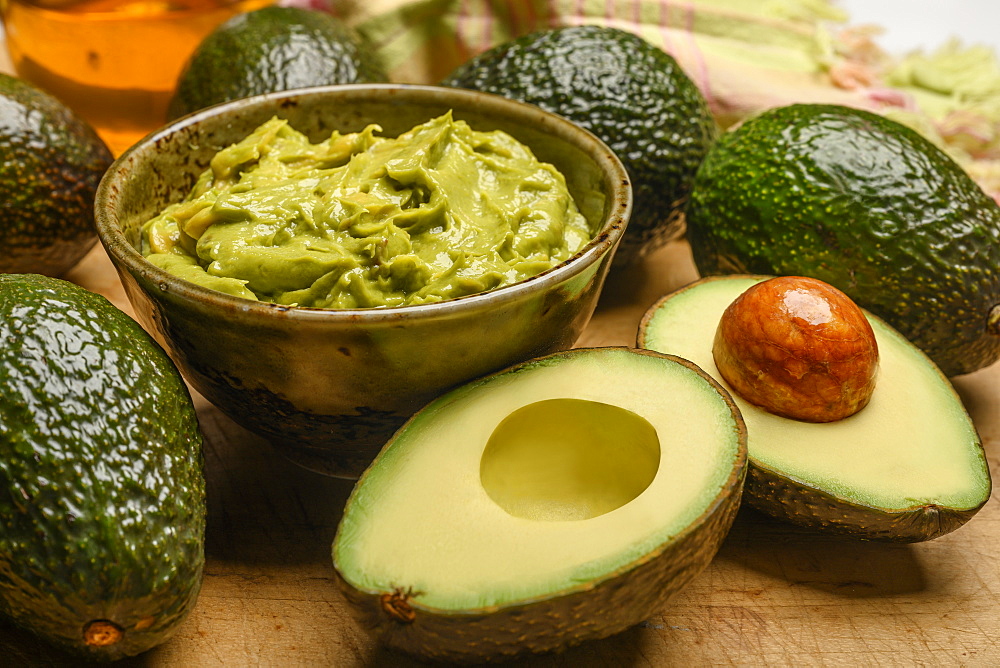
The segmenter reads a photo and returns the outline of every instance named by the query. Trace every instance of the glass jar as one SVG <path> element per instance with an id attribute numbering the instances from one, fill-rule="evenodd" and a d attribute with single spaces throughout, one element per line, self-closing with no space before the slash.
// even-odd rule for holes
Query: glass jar
<path id="1" fill-rule="evenodd" d="M 232 15 L 271 4 L 272 0 L 0 0 L 7 47 L 17 75 L 59 98 L 94 127 L 116 155 L 149 132 L 165 123 L 167 106 L 181 72 L 191 53 L 208 33 Z"/>

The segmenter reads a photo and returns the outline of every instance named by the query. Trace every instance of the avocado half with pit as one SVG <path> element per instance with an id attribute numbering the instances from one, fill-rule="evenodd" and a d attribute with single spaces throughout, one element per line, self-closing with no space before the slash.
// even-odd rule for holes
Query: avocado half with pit
<path id="1" fill-rule="evenodd" d="M 699 573 L 715 555 L 735 516 L 746 471 L 745 427 L 731 399 L 719 384 L 690 362 L 658 353 L 625 348 L 576 349 L 527 362 L 453 390 L 425 407 L 397 432 L 360 479 L 348 501 L 333 546 L 333 559 L 341 586 L 363 620 L 389 646 L 421 657 L 458 662 L 477 662 L 557 649 L 619 632 L 658 613 L 666 600 Z"/>
<path id="2" fill-rule="evenodd" d="M 781 417 L 756 406 L 732 392 L 748 428 L 749 469 L 744 492 L 746 502 L 771 516 L 808 527 L 885 541 L 912 542 L 933 539 L 954 530 L 970 519 L 990 498 L 991 480 L 984 449 L 971 419 L 949 381 L 924 353 L 879 318 L 865 312 L 874 332 L 880 359 L 875 387 L 868 405 L 852 416 L 834 422 L 816 423 Z M 731 276 L 705 278 L 662 298 L 647 311 L 639 329 L 638 346 L 688 358 L 725 385 L 714 361 L 712 347 L 720 318 L 728 306 L 747 289 L 768 276 Z"/>

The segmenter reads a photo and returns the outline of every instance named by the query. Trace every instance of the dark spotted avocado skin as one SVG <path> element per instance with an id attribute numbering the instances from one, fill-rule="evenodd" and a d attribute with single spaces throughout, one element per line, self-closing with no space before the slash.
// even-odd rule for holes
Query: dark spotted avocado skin
<path id="1" fill-rule="evenodd" d="M 1000 207 L 951 159 L 914 131 L 879 115 L 839 106 L 798 104 L 770 110 L 721 137 L 708 153 L 697 175 L 687 214 L 688 237 L 701 275 L 744 273 L 811 276 L 830 283 L 886 321 L 918 346 L 950 377 L 986 367 L 1000 357 Z"/>
<path id="2" fill-rule="evenodd" d="M 362 37 L 338 18 L 326 12 L 294 7 L 271 6 L 234 16 L 220 26 L 203 40 L 189 60 L 179 78 L 176 90 L 169 104 L 168 115 L 172 119 L 215 104 L 260 94 L 321 85 L 386 82 L 388 77 L 372 46 Z"/>
<path id="3" fill-rule="evenodd" d="M 112 660 L 142 652 L 168 639 L 193 606 L 201 584 L 204 555 L 205 496 L 200 433 L 191 398 L 175 367 L 140 326 L 102 297 L 65 281 L 36 275 L 0 275 L 0 595 L 0 615 L 65 650 L 92 660 Z M 111 628 L 111 645 L 88 645 L 88 631 Z"/>
<path id="4" fill-rule="evenodd" d="M 99 181 L 112 161 L 112 155 L 93 129 L 56 99 L 19 79 L 0 72 L 0 273 L 39 273 L 54 276 L 62 275 L 82 258 L 97 240 L 93 214 L 94 198 Z"/>
<path id="5" fill-rule="evenodd" d="M 633 186 L 634 202 L 632 216 L 615 258 L 618 265 L 628 264 L 684 233 L 683 213 L 697 168 L 717 134 L 717 126 L 700 91 L 670 55 L 630 32 L 603 26 L 577 26 L 545 30 L 520 37 L 470 59 L 447 77 L 442 84 L 487 92 L 530 103 L 573 121 L 602 139 L 624 164 Z"/>

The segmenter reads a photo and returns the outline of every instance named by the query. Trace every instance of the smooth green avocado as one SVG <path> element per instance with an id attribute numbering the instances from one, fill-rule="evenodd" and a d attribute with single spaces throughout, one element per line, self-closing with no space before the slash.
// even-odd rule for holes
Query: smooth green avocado
<path id="1" fill-rule="evenodd" d="M 617 633 L 658 613 L 666 600 L 702 570 L 716 553 L 737 512 L 746 463 L 744 423 L 728 395 L 702 371 L 686 361 L 652 352 L 623 348 L 575 349 L 532 360 L 454 390 L 427 405 L 399 430 L 360 479 L 348 501 L 332 549 L 340 584 L 364 622 L 389 646 L 425 658 L 461 662 L 492 660 L 557 649 Z"/>
<path id="2" fill-rule="evenodd" d="M 912 130 L 876 114 L 834 105 L 793 105 L 767 111 L 722 136 L 712 147 L 698 171 L 687 212 L 688 236 L 696 264 L 702 275 L 741 273 L 809 276 L 829 283 L 887 322 L 922 349 L 949 376 L 972 372 L 1000 359 L 1000 208 L 952 159 Z"/>
<path id="3" fill-rule="evenodd" d="M 884 541 L 913 542 L 936 538 L 957 528 L 973 517 L 991 496 L 991 476 L 980 438 L 954 387 L 924 354 L 881 319 L 866 313 L 875 336 L 881 361 L 869 404 L 853 415 L 833 422 L 808 422 L 775 415 L 730 391 L 747 424 L 749 468 L 744 494 L 748 503 L 777 518 L 815 529 Z M 727 387 L 713 357 L 713 340 L 724 310 L 743 292 L 766 277 L 754 276 L 707 277 L 664 297 L 647 312 L 639 329 L 638 346 L 690 359 Z"/>
<path id="4" fill-rule="evenodd" d="M 572 120 L 602 139 L 625 165 L 635 194 L 632 216 L 615 258 L 619 265 L 628 264 L 684 233 L 684 210 L 696 171 L 717 134 L 717 126 L 700 91 L 670 55 L 634 34 L 615 28 L 589 25 L 550 29 L 516 38 L 470 59 L 446 78 L 442 84 L 493 93 L 533 104 Z"/>
<path id="5" fill-rule="evenodd" d="M 111 153 L 93 129 L 58 100 L 20 79 L 0 73 L 0 225 L 0 273 L 38 273 L 58 277 L 74 266 L 97 241 L 93 210 L 96 189 L 104 173 L 113 160 Z"/>
<path id="6" fill-rule="evenodd" d="M 168 109 L 168 118 L 173 119 L 215 104 L 260 94 L 321 85 L 385 82 L 389 79 L 379 58 L 369 43 L 340 19 L 327 12 L 287 6 L 270 6 L 237 15 L 220 25 L 199 44 L 182 71 Z"/>
<path id="7" fill-rule="evenodd" d="M 200 431 L 189 393 L 172 362 L 138 324 L 102 297 L 65 281 L 36 275 L 1 274 L 0 279 L 0 605 L 0 615 L 48 641 L 88 660 L 110 661 L 143 652 L 169 638 L 194 605 L 201 585 L 204 556 L 205 496 Z"/>

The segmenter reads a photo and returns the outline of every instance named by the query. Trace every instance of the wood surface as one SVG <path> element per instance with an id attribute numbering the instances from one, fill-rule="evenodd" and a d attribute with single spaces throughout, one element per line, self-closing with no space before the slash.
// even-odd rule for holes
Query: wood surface
<path id="1" fill-rule="evenodd" d="M 1000 506 L 994 497 L 965 527 L 934 541 L 908 545 L 882 544 L 811 533 L 771 520 L 749 509 L 742 510 L 715 561 L 657 615 L 627 632 L 555 655 L 529 658 L 510 665 L 529 667 L 680 666 L 1000 666 Z M 172 641 L 118 666 L 263 666 L 406 667 L 420 664 L 378 647 L 352 619 L 333 580 L 330 547 L 351 482 L 316 475 L 289 463 L 265 442 L 233 424 L 202 398 L 195 396 L 206 444 L 209 514 L 205 579 L 197 606 Z M 602 302 L 578 345 L 633 345 L 641 315 L 657 298 L 697 277 L 687 245 L 678 241 L 607 283 Z M 954 381 L 982 436 L 995 480 L 1000 487 L 1000 363 Z M 76 665 L 23 632 L 0 622 L 0 667 Z M 132 313 L 110 262 L 99 245 L 66 278 L 104 295 L 125 311 Z M 0 48 L 0 72 L 10 69 Z"/>
<path id="2" fill-rule="evenodd" d="M 618 666 L 998 666 L 1000 659 L 1000 506 L 994 498 L 965 527 L 934 541 L 908 545 L 883 544 L 809 533 L 744 508 L 714 562 L 654 618 L 621 634 L 555 655 L 530 658 L 510 665 L 583 667 Z M 171 641 L 119 666 L 416 666 L 416 662 L 378 647 L 353 620 L 333 580 L 330 547 L 351 483 L 314 474 L 289 463 L 266 443 L 232 423 L 202 398 L 195 396 L 206 443 L 209 515 L 204 585 L 197 606 Z M 641 315 L 659 297 L 697 277 L 686 242 L 676 242 L 607 284 L 601 303 L 578 345 L 633 345 Z M 984 439 L 994 478 L 1000 481 L 1000 365 L 954 380 Z M 72 665 L 69 661 L 21 631 L 0 623 L 0 666 Z M 104 249 L 97 247 L 66 278 L 105 295 L 125 311 L 131 310 Z"/>

